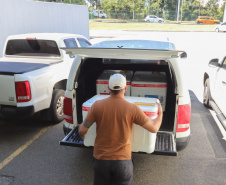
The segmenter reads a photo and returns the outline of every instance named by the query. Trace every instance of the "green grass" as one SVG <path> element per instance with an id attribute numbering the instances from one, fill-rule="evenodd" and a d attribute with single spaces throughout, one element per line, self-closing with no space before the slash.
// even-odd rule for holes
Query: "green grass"
<path id="1" fill-rule="evenodd" d="M 177 24 L 176 22 L 155 23 L 138 22 L 134 22 L 118 21 L 110 21 L 104 20 L 103 22 L 101 21 L 93 21 L 91 20 L 89 24 L 90 28 L 90 30 L 136 30 L 141 31 L 139 30 L 154 31 L 214 31 L 214 29 L 216 25 L 200 25 L 193 22 L 188 23 L 187 21 L 185 24 L 185 22 Z"/>

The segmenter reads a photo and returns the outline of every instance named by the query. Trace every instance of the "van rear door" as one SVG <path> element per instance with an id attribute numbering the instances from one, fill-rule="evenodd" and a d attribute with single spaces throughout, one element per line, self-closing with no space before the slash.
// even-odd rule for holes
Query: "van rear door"
<path id="1" fill-rule="evenodd" d="M 173 58 L 177 58 L 181 56 L 184 52 L 185 51 L 173 50 L 167 50 L 147 49 L 135 49 L 109 48 L 60 48 L 64 50 L 65 50 L 67 54 L 78 55 L 82 57 L 101 58 L 121 59 L 130 59 L 149 60 L 167 60 Z"/>

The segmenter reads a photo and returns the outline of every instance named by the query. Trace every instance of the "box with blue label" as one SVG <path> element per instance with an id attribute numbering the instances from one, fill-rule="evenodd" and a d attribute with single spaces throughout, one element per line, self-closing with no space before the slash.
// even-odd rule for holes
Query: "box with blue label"
<path id="1" fill-rule="evenodd" d="M 166 101 L 167 87 L 167 81 L 166 74 L 163 72 L 152 72 L 138 71 L 134 73 L 131 84 L 131 96 L 135 97 L 139 97 L 158 98 L 161 103 L 163 111 L 165 110 Z"/>

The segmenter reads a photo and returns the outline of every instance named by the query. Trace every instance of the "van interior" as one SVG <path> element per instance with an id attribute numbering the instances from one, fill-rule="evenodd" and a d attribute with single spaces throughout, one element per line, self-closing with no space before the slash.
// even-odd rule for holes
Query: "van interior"
<path id="1" fill-rule="evenodd" d="M 86 58 L 82 60 L 82 61 L 76 76 L 75 83 L 76 81 L 78 85 L 76 91 L 77 114 L 78 124 L 82 123 L 83 119 L 82 114 L 82 104 L 89 99 L 96 95 L 96 81 L 101 74 L 105 70 L 129 70 L 134 72 L 139 71 L 165 72 L 167 80 L 167 86 L 166 105 L 165 110 L 163 114 L 163 121 L 161 127 L 159 131 L 168 132 L 173 133 L 174 129 L 175 117 L 175 113 L 177 98 L 177 94 L 175 93 L 176 83 L 173 71 L 171 69 L 169 61 L 159 60 L 138 60 L 116 59 L 90 58 Z"/>

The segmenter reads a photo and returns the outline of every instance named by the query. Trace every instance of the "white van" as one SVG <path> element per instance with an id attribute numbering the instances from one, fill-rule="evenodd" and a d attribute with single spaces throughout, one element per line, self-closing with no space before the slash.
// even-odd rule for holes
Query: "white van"
<path id="1" fill-rule="evenodd" d="M 174 44 L 168 41 L 161 41 L 138 39 L 129 40 L 125 39 L 123 40 L 113 40 L 105 41 L 87 48 L 64 48 L 68 54 L 77 55 L 72 66 L 68 80 L 64 103 L 64 116 L 65 120 L 63 128 L 65 135 L 68 135 L 59 143 L 62 145 L 81 147 L 87 147 L 78 135 L 78 126 L 84 120 L 82 107 L 85 102 L 97 94 L 97 84 L 98 79 L 104 71 L 108 70 L 125 71 L 132 71 L 134 75 L 141 73 L 147 73 L 160 75 L 164 74 L 163 84 L 154 86 L 159 88 L 157 92 L 161 91 L 161 87 L 163 92 L 150 94 L 146 96 L 145 94 L 150 86 L 145 86 L 146 89 L 138 89 L 139 94 L 133 92 L 133 80 L 131 83 L 131 90 L 130 97 L 137 96 L 141 96 L 147 99 L 155 97 L 154 98 L 162 99 L 162 104 L 164 104 L 163 121 L 161 127 L 156 136 L 156 139 L 149 144 L 155 146 L 154 153 L 158 154 L 173 155 L 177 155 L 177 151 L 186 147 L 189 141 L 190 133 L 190 121 L 191 109 L 189 92 L 183 77 L 182 72 L 184 62 L 183 58 L 186 58 L 186 52 L 175 50 Z M 155 81 L 150 77 L 145 83 L 148 81 Z M 143 152 L 138 149 L 134 152 Z M 139 140 L 136 142 L 144 142 Z M 159 84 L 161 82 L 155 82 Z M 141 87 L 144 85 L 138 85 Z"/>

